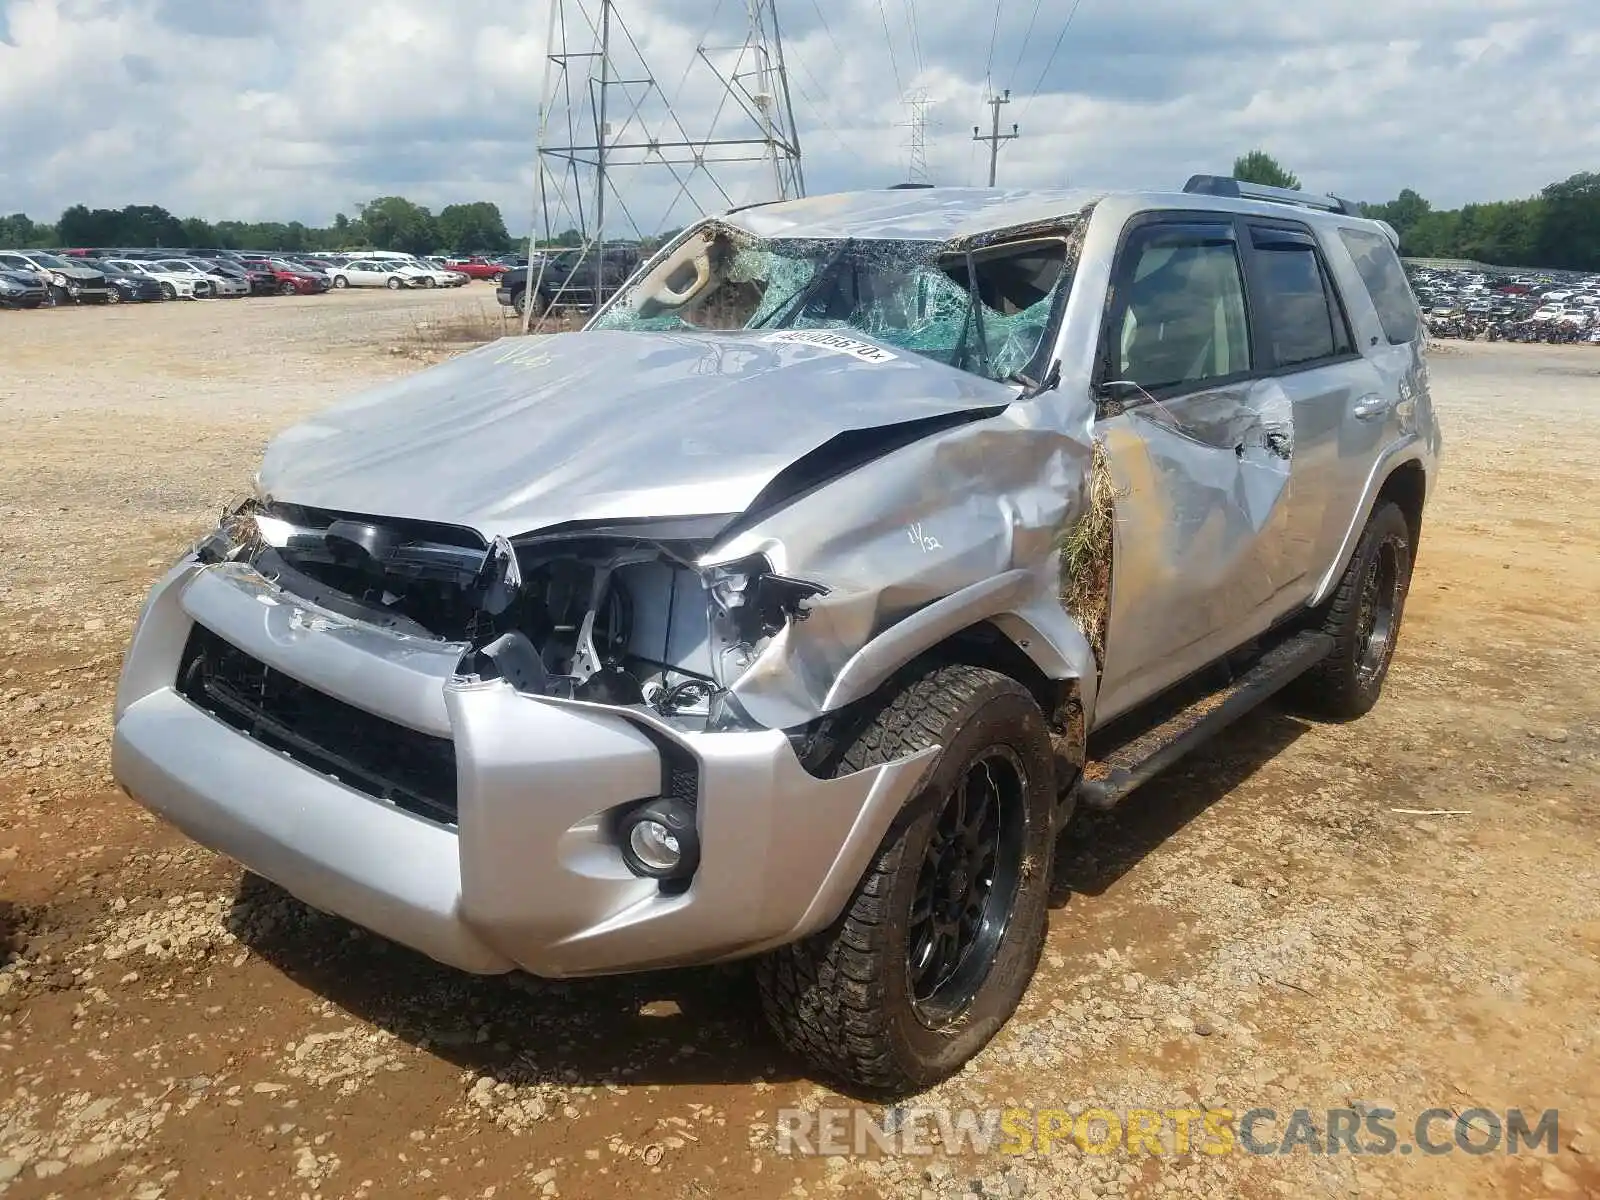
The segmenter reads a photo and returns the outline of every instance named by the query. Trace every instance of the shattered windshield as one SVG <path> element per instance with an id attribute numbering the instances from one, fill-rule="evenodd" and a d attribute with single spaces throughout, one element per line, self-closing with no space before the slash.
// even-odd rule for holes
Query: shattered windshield
<path id="1" fill-rule="evenodd" d="M 1010 380 L 1032 364 L 1052 325 L 1056 298 L 1068 284 L 1066 231 L 1023 237 L 969 250 L 931 241 L 864 239 L 761 239 L 713 222 L 620 293 L 612 305 L 595 319 L 594 328 L 642 331 L 792 329 L 850 329 L 889 345 L 997 380 Z"/>

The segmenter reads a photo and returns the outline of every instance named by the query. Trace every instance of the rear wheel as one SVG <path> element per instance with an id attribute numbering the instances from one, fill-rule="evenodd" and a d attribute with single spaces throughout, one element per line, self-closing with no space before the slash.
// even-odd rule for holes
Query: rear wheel
<path id="1" fill-rule="evenodd" d="M 1290 696 L 1303 709 L 1338 720 L 1364 716 L 1378 700 L 1396 647 L 1412 570 L 1412 541 L 1410 527 L 1398 504 L 1383 500 L 1374 510 L 1323 617 L 1321 627 L 1336 642 L 1330 655 L 1291 685 Z"/>
<path id="2" fill-rule="evenodd" d="M 943 747 L 920 792 L 895 822 L 845 910 L 829 929 L 766 955 L 757 965 L 763 1008 L 777 1036 L 790 1050 L 828 1074 L 870 1091 L 899 1096 L 929 1087 L 952 1074 L 987 1044 L 1014 1012 L 1037 966 L 1046 928 L 1054 780 L 1049 738 L 1040 709 L 1024 687 L 1003 675 L 969 666 L 939 666 L 913 680 L 878 713 L 844 755 L 838 774 L 865 769 L 937 744 Z"/>
<path id="3" fill-rule="evenodd" d="M 177 295 L 175 286 L 166 282 L 162 282 L 159 286 L 164 299 L 171 300 L 176 299 Z"/>

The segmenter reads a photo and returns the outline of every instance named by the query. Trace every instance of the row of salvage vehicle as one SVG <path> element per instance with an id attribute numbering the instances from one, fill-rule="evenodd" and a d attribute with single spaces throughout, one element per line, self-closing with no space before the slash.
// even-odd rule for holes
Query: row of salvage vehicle
<path id="1" fill-rule="evenodd" d="M 160 249 L 95 249 L 56 253 L 37 250 L 0 250 L 0 308 L 25 309 L 63 305 L 236 298 L 260 295 L 315 295 L 348 288 L 381 287 L 391 290 L 465 286 L 473 275 L 422 258 L 387 252 L 322 256 Z"/>

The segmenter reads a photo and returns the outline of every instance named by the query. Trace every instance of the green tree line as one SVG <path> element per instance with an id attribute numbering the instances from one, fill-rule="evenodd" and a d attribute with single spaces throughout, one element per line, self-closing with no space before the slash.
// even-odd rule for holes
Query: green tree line
<path id="1" fill-rule="evenodd" d="M 181 218 L 156 205 L 130 205 L 120 209 L 92 209 L 80 203 L 65 210 L 54 224 L 38 223 L 21 213 L 0 217 L 0 247 L 185 247 L 302 252 L 360 247 L 418 253 L 501 253 L 515 248 L 497 205 L 487 200 L 447 205 L 436 214 L 402 197 L 388 195 L 359 206 L 354 216 L 338 213 L 329 226 L 317 227 L 298 222 L 207 221 L 197 217 Z"/>
<path id="2" fill-rule="evenodd" d="M 1600 173 L 1584 172 L 1545 187 L 1538 195 L 1521 199 L 1466 205 L 1458 209 L 1437 209 L 1414 189 L 1404 188 L 1394 200 L 1361 205 L 1366 216 L 1387 221 L 1400 234 L 1402 254 L 1413 257 L 1471 259 L 1493 265 L 1600 271 Z M 1239 180 L 1298 189 L 1300 181 L 1265 151 L 1256 150 L 1235 159 L 1233 175 Z"/>

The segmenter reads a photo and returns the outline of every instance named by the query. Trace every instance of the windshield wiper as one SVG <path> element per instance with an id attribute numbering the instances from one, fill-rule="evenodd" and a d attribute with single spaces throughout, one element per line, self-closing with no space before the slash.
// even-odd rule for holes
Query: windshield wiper
<path id="1" fill-rule="evenodd" d="M 965 269 L 967 277 L 968 302 L 964 315 L 957 345 L 954 365 L 960 369 L 969 370 L 967 347 L 969 330 L 976 327 L 978 357 L 977 370 L 973 372 L 990 378 L 989 358 L 985 329 L 982 318 L 982 304 L 978 290 L 972 254 L 970 250 L 965 253 Z"/>
<path id="2" fill-rule="evenodd" d="M 855 243 L 855 239 L 846 239 L 806 285 L 789 301 L 749 328 L 785 327 L 805 308 L 831 278 L 845 256 Z"/>

